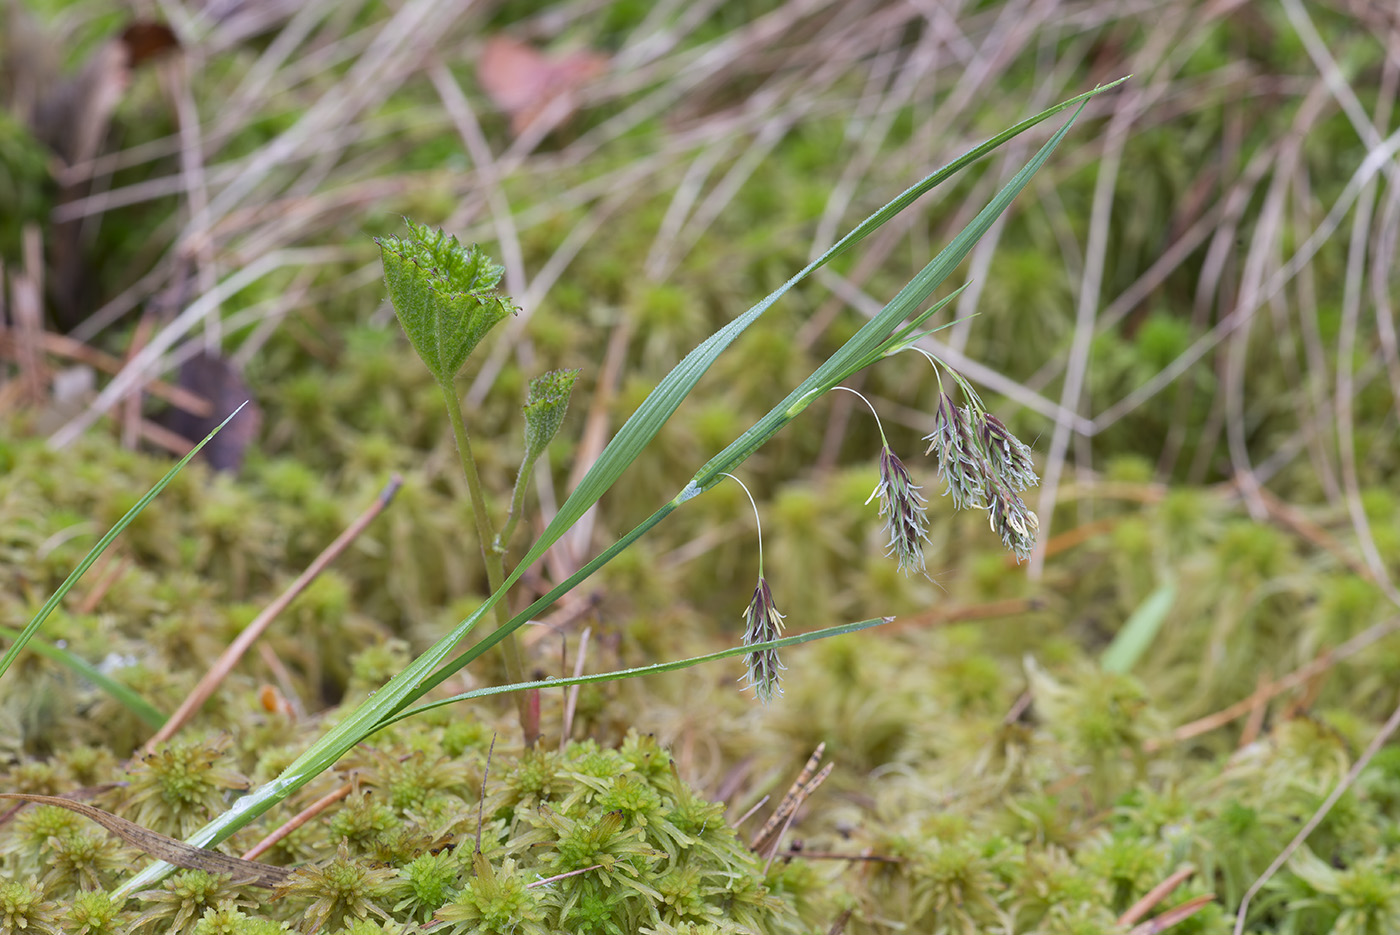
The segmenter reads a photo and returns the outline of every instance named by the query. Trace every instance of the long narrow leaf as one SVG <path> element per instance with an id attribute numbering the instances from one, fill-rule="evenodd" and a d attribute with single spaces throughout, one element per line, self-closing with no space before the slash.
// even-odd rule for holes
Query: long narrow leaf
<path id="1" fill-rule="evenodd" d="M 730 343 L 790 289 L 820 267 L 850 249 L 935 186 L 1017 135 L 1069 107 L 1080 104 L 1120 83 L 1115 82 L 1055 105 L 991 138 L 909 187 L 757 304 L 710 336 L 690 352 L 654 389 L 612 439 L 504 585 L 506 590 L 603 495 L 631 464 L 689 394 L 704 373 Z M 939 281 L 960 261 L 1055 147 L 1048 143 L 1031 165 L 1021 171 L 994 201 L 940 255 L 940 259 L 956 253 L 957 259 L 946 264 Z M 920 290 L 925 297 L 930 290 L 921 283 L 912 282 L 899 295 Z M 1052 138 L 1058 144 L 1074 118 Z M 847 354 L 851 342 L 838 353 Z"/>
<path id="2" fill-rule="evenodd" d="M 588 675 L 485 687 L 431 702 L 399 713 L 386 723 L 390 723 L 437 708 L 467 700 L 495 695 L 540 688 L 555 688 L 612 681 L 680 670 L 704 663 L 772 649 L 779 649 L 817 640 L 839 636 L 888 623 L 895 619 L 892 615 L 829 627 L 805 633 L 747 645 L 742 644 L 712 653 L 656 664 Z"/>
<path id="3" fill-rule="evenodd" d="M 129 710 L 144 723 L 153 728 L 159 728 L 166 722 L 166 716 L 127 685 L 117 681 L 72 652 L 48 642 L 39 637 L 32 637 L 29 643 L 30 652 L 61 664 L 91 682 Z M 0 626 L 0 636 L 15 639 L 20 638 L 21 632 L 8 627 Z"/>
<path id="4" fill-rule="evenodd" d="M 0 678 L 8 670 L 25 646 L 81 577 L 115 539 L 173 479 L 185 466 L 244 406 L 240 405 L 185 456 L 172 467 L 108 532 L 90 551 L 26 626 L 0 661 Z"/>
<path id="5" fill-rule="evenodd" d="M 803 410 L 821 392 L 838 383 L 865 364 L 886 340 L 893 329 L 913 313 L 959 264 L 1044 163 L 1073 125 L 1083 108 L 1082 103 L 1078 111 L 1042 146 L 1033 159 L 1016 174 L 988 205 L 876 315 L 868 321 L 840 348 L 774 408 L 697 472 L 690 486 L 698 492 L 714 484 L 724 472 L 731 471 Z"/>
<path id="6" fill-rule="evenodd" d="M 1129 673 L 1151 647 L 1175 600 L 1176 588 L 1173 582 L 1169 581 L 1159 586 L 1135 609 L 1101 657 L 1100 665 L 1104 671 L 1114 673 Z"/>

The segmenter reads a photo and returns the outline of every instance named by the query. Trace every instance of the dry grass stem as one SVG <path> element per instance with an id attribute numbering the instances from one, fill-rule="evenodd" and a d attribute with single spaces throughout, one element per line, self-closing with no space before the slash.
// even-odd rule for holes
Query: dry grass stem
<path id="1" fill-rule="evenodd" d="M 186 724 L 212 695 L 246 652 L 262 635 L 271 624 L 312 581 L 342 553 L 389 504 L 404 481 L 395 474 L 372 504 L 358 517 L 270 604 L 247 626 L 220 656 L 177 710 L 143 747 L 143 753 L 149 755 L 160 744 L 168 740 Z"/>
<path id="2" fill-rule="evenodd" d="M 1117 921 L 1119 925 L 1126 926 L 1134 925 L 1159 904 L 1195 873 L 1196 869 L 1188 864 L 1180 867 L 1161 882 L 1155 886 L 1120 916 Z"/>
<path id="3" fill-rule="evenodd" d="M 1183 903 L 1146 922 L 1140 924 L 1129 930 L 1129 935 L 1156 935 L 1188 919 L 1217 899 L 1214 894 L 1202 894 Z"/>
<path id="4" fill-rule="evenodd" d="M 776 848 L 776 843 L 792 817 L 810 792 L 803 791 L 812 782 L 824 753 L 826 744 L 822 742 L 815 749 L 769 818 L 749 842 L 750 851 L 761 854 Z M 834 764 L 829 764 L 817 781 L 818 786 Z M 811 791 L 816 791 L 814 784 Z"/>
<path id="5" fill-rule="evenodd" d="M 1263 698 L 1272 698 L 1307 682 L 1344 660 L 1353 656 L 1400 629 L 1400 616 L 1370 627 L 1304 666 L 1273 682 L 1261 693 L 1257 691 L 1247 698 L 1222 710 L 1177 728 L 1172 733 L 1171 742 L 1182 742 L 1219 728 L 1251 712 Z M 1144 748 L 1150 752 L 1160 748 L 1163 741 L 1149 739 Z"/>
<path id="6" fill-rule="evenodd" d="M 566 689 L 566 700 L 564 709 L 559 748 L 561 753 L 565 750 L 572 733 L 573 722 L 581 685 L 576 684 Z M 577 678 L 583 674 L 591 628 L 585 627 L 580 636 L 573 676 Z"/>
<path id="7" fill-rule="evenodd" d="M 1254 897 L 1291 858 L 1328 814 L 1336 803 L 1354 783 L 1356 779 L 1400 726 L 1400 706 L 1397 706 L 1390 716 L 1343 778 L 1332 790 L 1294 837 L 1249 888 L 1244 895 L 1238 908 L 1233 929 L 1234 935 L 1242 935 L 1248 914 L 1249 905 Z"/>
<path id="8" fill-rule="evenodd" d="M 242 855 L 242 859 L 251 861 L 255 860 L 297 829 L 324 812 L 332 805 L 348 797 L 354 789 L 354 783 L 347 783 L 322 797 L 309 805 L 275 830 Z"/>

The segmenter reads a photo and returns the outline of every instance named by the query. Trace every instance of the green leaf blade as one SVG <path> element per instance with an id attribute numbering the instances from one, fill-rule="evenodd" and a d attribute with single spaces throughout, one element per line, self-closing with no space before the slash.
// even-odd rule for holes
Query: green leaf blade
<path id="1" fill-rule="evenodd" d="M 1104 671 L 1117 674 L 1127 674 L 1150 648 L 1161 628 L 1175 600 L 1176 588 L 1174 583 L 1166 582 L 1153 591 L 1131 614 L 1100 659 L 1100 666 Z"/>
<path id="2" fill-rule="evenodd" d="M 5 674 L 23 649 L 76 583 L 106 549 L 155 498 L 206 444 L 210 441 L 246 406 L 246 402 L 237 408 L 181 459 L 102 537 L 24 628 L 0 661 L 0 678 Z"/>

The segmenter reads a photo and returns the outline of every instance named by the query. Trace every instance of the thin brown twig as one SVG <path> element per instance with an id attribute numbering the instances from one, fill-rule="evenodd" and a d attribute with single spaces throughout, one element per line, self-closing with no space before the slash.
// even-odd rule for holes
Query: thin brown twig
<path id="1" fill-rule="evenodd" d="M 288 668 L 271 646 L 264 642 L 258 644 L 258 650 L 261 661 L 271 672 L 278 685 L 284 700 L 290 705 L 294 717 L 298 719 L 305 716 L 306 708 L 298 694 L 296 682 Z"/>
<path id="2" fill-rule="evenodd" d="M 43 331 L 37 335 L 38 347 L 46 353 L 83 363 L 105 373 L 118 373 L 124 364 L 120 359 L 66 335 Z M 208 400 L 177 385 L 159 380 L 153 380 L 143 386 L 143 391 L 193 415 L 204 417 L 212 415 L 212 406 Z M 0 326 L 0 352 L 8 356 L 17 353 L 16 337 L 11 329 Z"/>
<path id="3" fill-rule="evenodd" d="M 1272 698 L 1303 683 L 1400 629 L 1400 615 L 1368 628 L 1335 648 L 1324 652 L 1312 661 L 1269 685 L 1264 693 L 1265 697 Z M 1155 752 L 1167 743 L 1181 742 L 1217 729 L 1249 713 L 1259 702 L 1260 692 L 1256 691 L 1246 698 L 1221 710 L 1181 726 L 1174 730 L 1169 741 L 1151 739 L 1145 745 L 1146 752 Z"/>
<path id="4" fill-rule="evenodd" d="M 1233 931 L 1235 935 L 1242 935 L 1249 905 L 1253 898 L 1286 863 L 1324 819 L 1341 796 L 1352 786 L 1359 775 L 1400 726 L 1400 705 L 1397 706 L 1388 719 L 1353 766 L 1289 843 L 1244 894 L 1238 910 Z"/>
<path id="5" fill-rule="evenodd" d="M 1110 532 L 1120 524 L 1125 517 L 1115 516 L 1090 521 L 1052 537 L 1044 542 L 1043 555 L 1047 558 L 1076 547 L 1098 536 Z M 1005 556 L 1004 563 L 1009 567 L 1015 567 L 1021 561 L 1013 554 Z"/>
<path id="6" fill-rule="evenodd" d="M 401 477 L 395 474 L 373 503 L 332 542 L 283 593 L 266 608 L 245 628 L 216 661 L 177 710 L 145 745 L 144 752 L 150 754 L 158 744 L 168 740 L 187 723 L 212 694 L 246 652 L 288 605 L 333 561 L 340 555 L 389 504 L 403 482 Z"/>
<path id="7" fill-rule="evenodd" d="M 242 856 L 244 860 L 254 860 L 269 850 L 280 841 L 313 818 L 320 814 L 336 802 L 348 797 L 353 788 L 354 783 L 347 783 L 312 803 L 264 838 Z"/>
<path id="8" fill-rule="evenodd" d="M 1118 924 L 1124 926 L 1134 925 L 1159 904 L 1196 871 L 1194 866 L 1187 864 L 1180 867 L 1152 889 L 1135 903 L 1118 918 Z"/>
<path id="9" fill-rule="evenodd" d="M 1129 935 L 1155 935 L 1191 917 L 1216 899 L 1214 893 L 1197 896 L 1130 930 Z"/>
<path id="10" fill-rule="evenodd" d="M 1003 717 L 1002 722 L 1003 726 L 1009 726 L 1018 722 L 1028 709 L 1033 701 L 1033 693 L 1028 689 L 1021 692 Z"/>
<path id="11" fill-rule="evenodd" d="M 1256 690 L 1253 696 L 1253 703 L 1237 746 L 1243 748 L 1253 743 L 1262 731 L 1270 697 L 1268 693 L 1269 681 L 1266 675 L 1261 672 L 1257 680 Z"/>
<path id="12" fill-rule="evenodd" d="M 1375 584 L 1376 580 L 1369 567 L 1348 552 L 1342 544 L 1324 528 L 1310 520 L 1290 504 L 1284 502 L 1265 488 L 1260 487 L 1258 492 L 1269 515 L 1291 531 L 1332 555 L 1352 572 L 1368 582 Z"/>
<path id="13" fill-rule="evenodd" d="M 102 566 L 100 574 L 90 590 L 84 596 L 78 606 L 78 614 L 85 615 L 93 613 L 104 596 L 131 566 L 131 559 L 126 556 L 114 559 L 115 551 L 104 552 L 98 561 Z"/>
<path id="14" fill-rule="evenodd" d="M 817 748 L 772 815 L 751 842 L 751 849 L 760 855 L 766 851 L 770 852 L 764 868 L 765 875 L 778 853 L 782 840 L 804 802 L 824 783 L 834 768 L 835 763 L 829 763 L 812 777 L 812 771 L 820 759 L 825 747 L 824 741 Z M 747 818 L 747 813 L 739 822 Z M 757 809 L 757 805 L 748 814 Z"/>
<path id="15" fill-rule="evenodd" d="M 750 849 L 761 854 L 771 842 L 771 838 L 788 813 L 795 809 L 795 803 L 802 787 L 814 773 L 825 751 L 825 741 L 817 746 L 770 817 L 750 841 Z"/>
<path id="16" fill-rule="evenodd" d="M 764 876 L 777 855 L 783 838 L 795 820 L 801 806 L 827 779 L 834 768 L 835 763 L 829 763 L 797 792 L 791 807 L 782 823 L 781 827 L 773 837 L 769 857 L 764 867 Z"/>
<path id="17" fill-rule="evenodd" d="M 1320 695 L 1329 671 L 1325 671 L 1317 674 L 1305 682 L 1298 696 L 1292 699 L 1283 712 L 1283 720 L 1290 720 L 1311 709 Z"/>
<path id="18" fill-rule="evenodd" d="M 143 440 L 167 452 L 176 457 L 182 457 L 190 451 L 194 443 L 175 432 L 147 419 L 139 419 L 136 425 L 137 433 L 136 438 Z"/>

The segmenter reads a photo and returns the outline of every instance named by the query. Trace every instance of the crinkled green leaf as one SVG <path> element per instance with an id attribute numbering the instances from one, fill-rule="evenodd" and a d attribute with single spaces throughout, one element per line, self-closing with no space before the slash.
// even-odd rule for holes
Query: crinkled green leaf
<path id="1" fill-rule="evenodd" d="M 439 383 L 451 382 L 479 341 L 497 324 L 512 312 L 511 304 L 493 291 L 504 270 L 475 246 L 464 247 L 454 237 L 407 220 L 411 238 L 387 237 L 376 240 L 381 248 L 387 290 L 399 321 L 417 352 Z"/>

